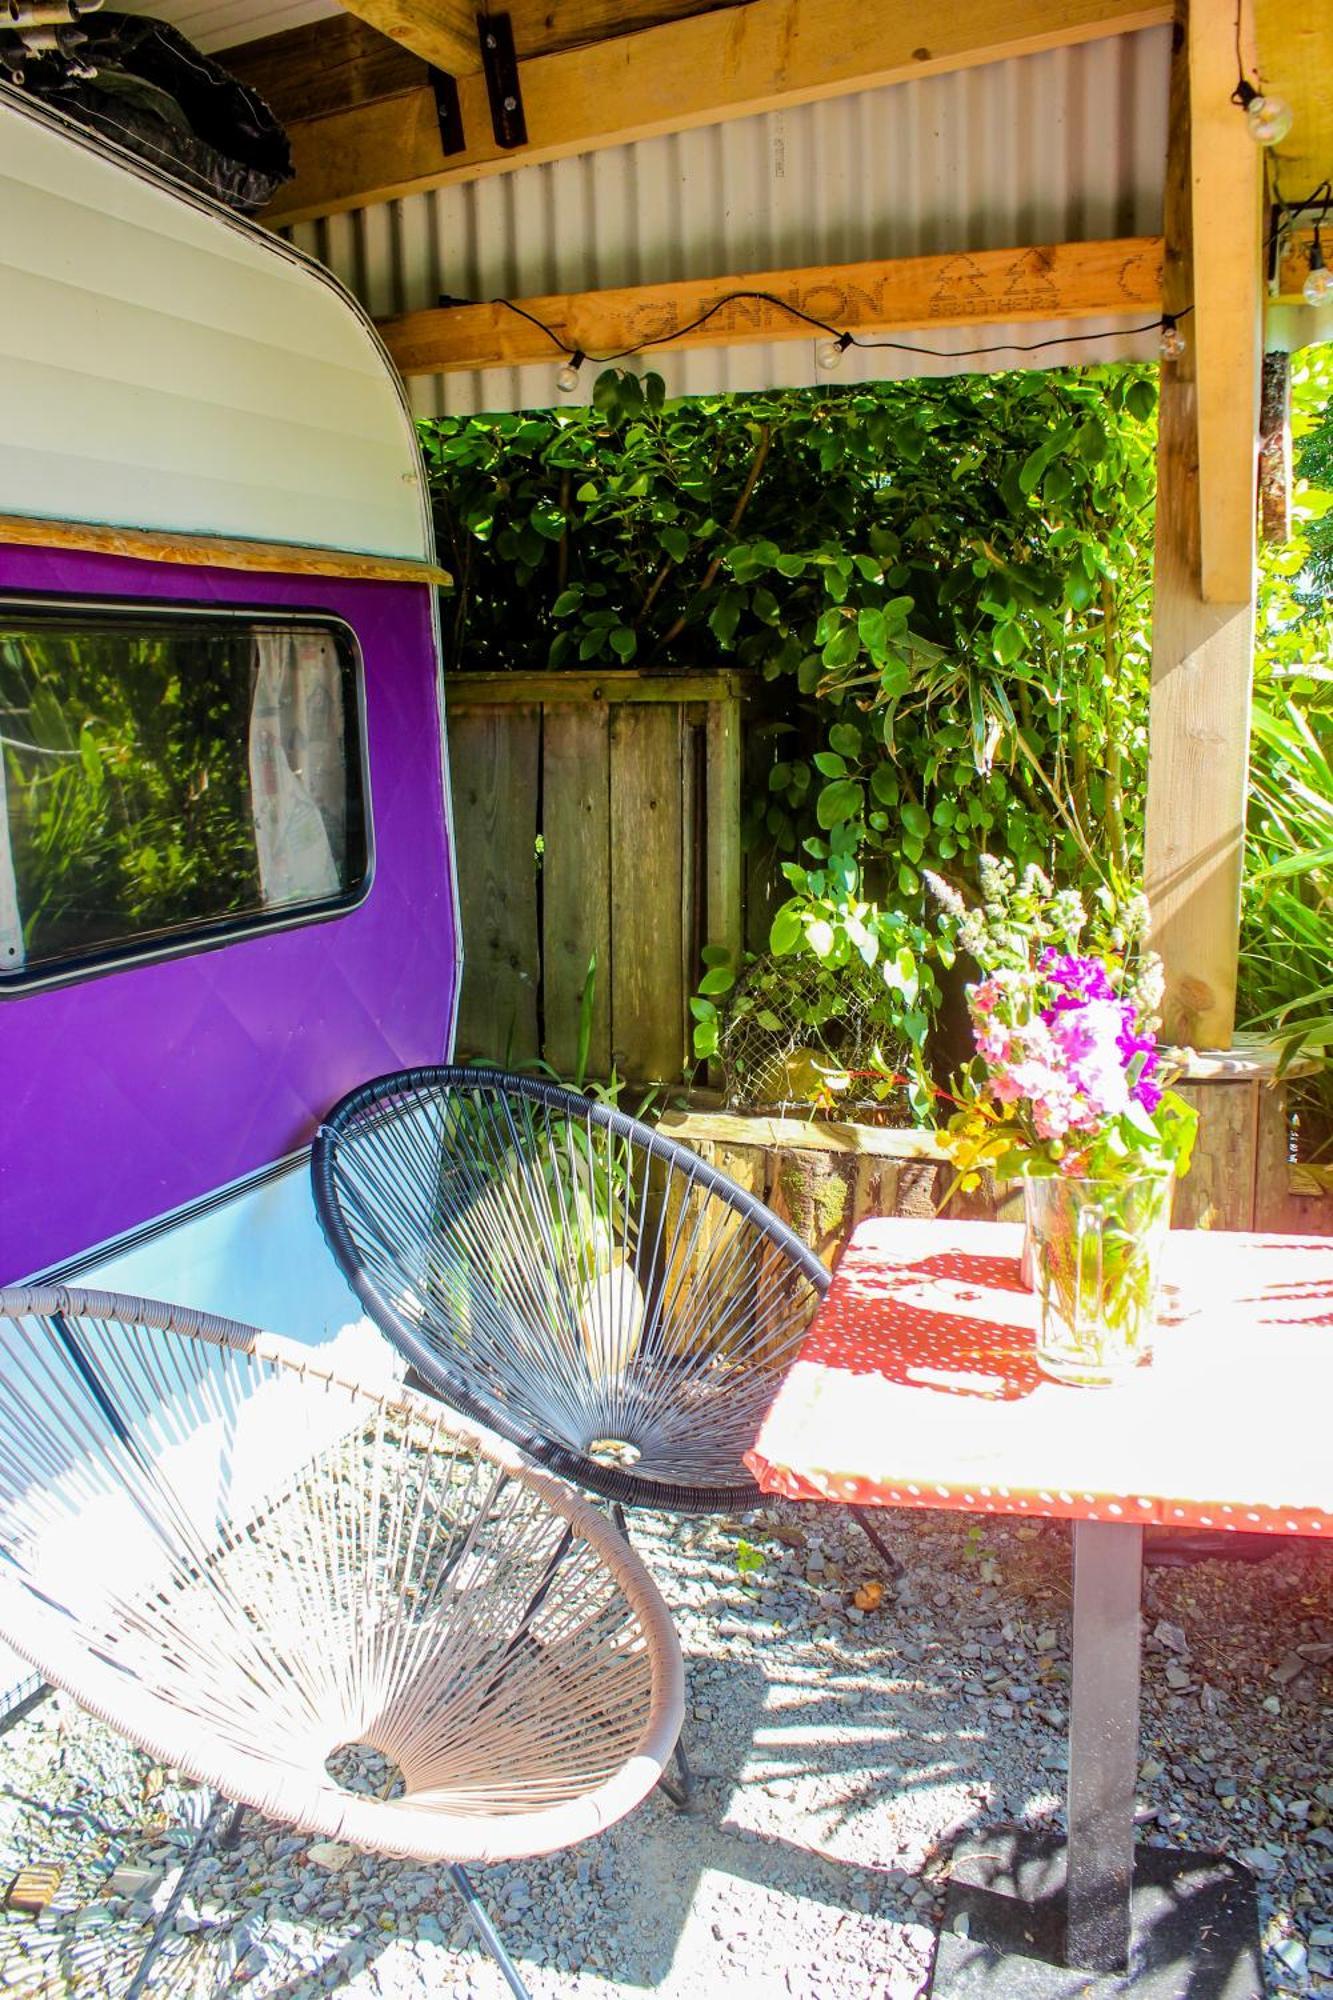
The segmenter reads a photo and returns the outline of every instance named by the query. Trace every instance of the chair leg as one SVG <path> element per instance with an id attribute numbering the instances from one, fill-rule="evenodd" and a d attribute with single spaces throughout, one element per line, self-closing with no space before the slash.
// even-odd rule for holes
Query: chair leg
<path id="1" fill-rule="evenodd" d="M 144 1991 L 148 1975 L 174 1923 L 196 1865 L 213 1842 L 218 1824 L 227 1808 L 227 1802 L 219 1797 L 215 1803 L 196 1841 L 182 1867 L 180 1875 L 166 1906 L 153 1931 L 133 1979 L 125 1993 L 124 2000 L 139 2000 Z M 238 1807 L 232 1817 L 233 1822 L 242 1809 Z"/>
<path id="2" fill-rule="evenodd" d="M 874 1524 L 868 1510 L 853 1506 L 848 1510 L 887 1567 L 891 1579 L 896 1580 L 904 1575 L 904 1566 L 892 1552 Z"/>
<path id="3" fill-rule="evenodd" d="M 231 1851 L 239 1842 L 247 1815 L 249 1809 L 244 1805 L 236 1805 L 229 1820 L 219 1839 L 218 1846 L 221 1851 Z"/>
<path id="4" fill-rule="evenodd" d="M 670 1778 L 664 1774 L 658 1779 L 658 1787 L 680 1812 L 692 1812 L 695 1801 L 695 1780 L 682 1740 L 678 1739 L 673 1753 L 672 1764 L 676 1774 L 675 1778 Z"/>
<path id="5" fill-rule="evenodd" d="M 516 2000 L 531 2000 L 531 1996 L 513 1963 L 493 1923 L 464 1868 L 458 1864 L 451 1864 L 448 1871 L 481 1942 L 495 1962 Z"/>
<path id="6" fill-rule="evenodd" d="M 671 1778 L 664 1774 L 658 1779 L 658 1787 L 679 1812 L 691 1812 L 695 1803 L 695 1779 L 690 1767 L 682 1739 L 678 1739 L 673 1753 L 672 1764 L 677 1776 Z M 617 1528 L 628 1544 L 632 1540 L 623 1505 L 613 1500 L 610 1508 L 611 1514 Z"/>

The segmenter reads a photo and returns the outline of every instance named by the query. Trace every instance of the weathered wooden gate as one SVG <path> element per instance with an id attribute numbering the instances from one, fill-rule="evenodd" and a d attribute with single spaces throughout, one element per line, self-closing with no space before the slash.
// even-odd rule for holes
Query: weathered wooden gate
<path id="1" fill-rule="evenodd" d="M 742 676 L 734 672 L 651 674 L 622 670 L 604 673 L 452 674 L 445 681 L 464 941 L 464 971 L 457 1045 L 459 1055 L 519 1063 L 540 1055 L 564 1076 L 576 1063 L 580 1002 L 591 959 L 597 962 L 589 1073 L 604 1078 L 613 1068 L 634 1081 L 679 1080 L 689 1060 L 689 1003 L 706 941 L 740 950 L 743 928 L 740 822 Z"/>

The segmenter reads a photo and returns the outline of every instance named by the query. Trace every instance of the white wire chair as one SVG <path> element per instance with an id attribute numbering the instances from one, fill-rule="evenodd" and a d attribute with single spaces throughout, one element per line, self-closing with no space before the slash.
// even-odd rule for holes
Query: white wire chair
<path id="1" fill-rule="evenodd" d="M 368 1385 L 323 1370 L 309 1351 L 218 1317 L 153 1302 L 39 1286 L 0 1291 L 0 1635 L 40 1673 L 151 1754 L 237 1803 L 296 1828 L 383 1854 L 446 1864 L 514 1993 L 525 1990 L 472 1891 L 464 1865 L 549 1853 L 597 1833 L 633 1808 L 660 1779 L 682 1725 L 683 1667 L 669 1615 L 646 1571 L 609 1521 L 562 1482 L 523 1463 L 514 1449 L 395 1383 Z M 376 1797 L 349 1787 L 347 1759 L 356 1750 L 374 1753 L 391 1783 Z"/>

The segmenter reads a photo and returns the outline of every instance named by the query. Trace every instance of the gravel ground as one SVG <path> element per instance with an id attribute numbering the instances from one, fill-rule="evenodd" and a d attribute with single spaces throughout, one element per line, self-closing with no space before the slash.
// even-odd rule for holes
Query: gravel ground
<path id="1" fill-rule="evenodd" d="M 882 1569 L 846 1515 L 777 1506 L 741 1524 L 640 1518 L 635 1534 L 676 1613 L 687 1660 L 691 1716 L 688 1739 L 700 1780 L 697 1811 L 680 1816 L 659 1795 L 600 1839 L 544 1861 L 479 1871 L 479 1886 L 538 2000 L 599 2000 L 651 1991 L 666 2000 L 708 2000 L 727 1989 L 744 2000 L 915 2000 L 929 1974 L 943 1873 L 957 1836 L 999 1817 L 1049 1825 L 1060 1820 L 1069 1673 L 1069 1539 L 1061 1526 L 925 1514 L 882 1517 L 907 1573 L 876 1608 L 857 1610 L 852 1595 Z M 1269 2000 L 1333 1994 L 1333 1565 L 1326 1550 L 1290 1544 L 1268 1561 L 1149 1570 L 1146 1584 L 1141 1836 L 1155 1842 L 1226 1849 L 1259 1876 Z M 315 1995 L 494 1998 L 505 1992 L 440 1872 L 358 1856 L 251 1821 L 236 1850 L 202 1864 L 150 1993 L 310 2000 Z M 39 1918 L 0 1913 L 0 1996 L 87 1994 L 119 1999 L 208 1802 L 67 1704 L 48 1699 L 0 1737 L 0 1889 L 22 1863 L 55 1863 L 65 1870 L 55 1904 Z"/>

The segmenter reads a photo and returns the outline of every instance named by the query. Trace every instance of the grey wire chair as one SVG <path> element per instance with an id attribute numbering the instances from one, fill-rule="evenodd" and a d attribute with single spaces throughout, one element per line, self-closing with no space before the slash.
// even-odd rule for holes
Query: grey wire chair
<path id="1" fill-rule="evenodd" d="M 150 1753 L 235 1802 L 299 1829 L 381 1853 L 444 1863 L 513 1993 L 526 1991 L 478 1900 L 463 1865 L 548 1853 L 600 1831 L 634 1807 L 660 1779 L 682 1725 L 684 1672 L 670 1616 L 641 1563 L 598 1509 L 505 1445 L 395 1382 L 368 1385 L 330 1373 L 311 1352 L 212 1315 L 119 1296 L 34 1287 L 0 1292 L 0 1636 L 43 1675 Z M 138 1994 L 172 1913 L 169 1909 L 130 1990 Z M 354 1774 L 369 1759 L 379 1775 L 371 1796 Z M 388 1348 L 373 1342 L 382 1375 L 393 1363 Z"/>
<path id="2" fill-rule="evenodd" d="M 615 1503 L 693 1512 L 744 1510 L 761 1496 L 742 1459 L 830 1281 L 822 1263 L 765 1205 L 688 1151 L 626 1114 L 533 1077 L 477 1067 L 433 1067 L 380 1077 L 345 1096 L 322 1124 L 311 1156 L 315 1203 L 332 1252 L 372 1318 L 437 1396 L 504 1435 L 532 1459 Z"/>

